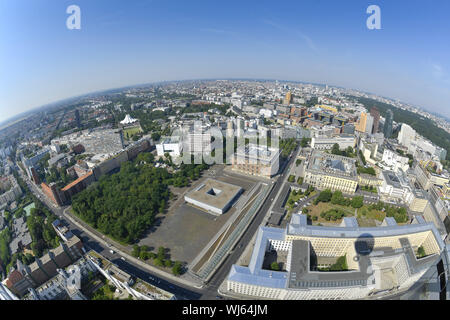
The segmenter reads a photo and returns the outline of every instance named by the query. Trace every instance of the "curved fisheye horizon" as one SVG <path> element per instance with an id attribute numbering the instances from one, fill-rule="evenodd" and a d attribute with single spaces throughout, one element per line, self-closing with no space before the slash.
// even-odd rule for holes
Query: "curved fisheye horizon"
<path id="1" fill-rule="evenodd" d="M 22 112 L 17 113 L 5 118 L 0 118 L 0 126 L 8 125 L 8 123 L 20 119 L 40 110 L 41 109 L 57 105 L 69 100 L 81 98 L 87 96 L 92 96 L 101 95 L 108 92 L 121 90 L 127 88 L 134 88 L 150 86 L 155 86 L 159 84 L 169 83 L 184 82 L 207 81 L 227 80 L 232 81 L 254 81 L 273 82 L 277 81 L 281 83 L 299 83 L 323 86 L 323 87 L 327 86 L 356 91 L 369 95 L 377 96 L 394 101 L 402 102 L 421 110 L 430 112 L 437 116 L 443 116 L 448 119 L 448 117 L 437 112 L 431 112 L 434 110 L 427 110 L 420 106 L 415 105 L 407 101 L 402 101 L 396 98 L 384 96 L 383 95 L 355 88 L 346 88 L 339 85 L 335 85 L 326 83 L 314 82 L 310 82 L 302 80 L 295 80 L 260 78 L 193 78 L 172 80 L 164 80 L 127 85 L 118 87 L 104 88 L 75 95 L 71 95 L 36 106 L 30 108 Z"/>
<path id="2" fill-rule="evenodd" d="M 42 105 L 90 92 L 122 87 L 135 83 L 202 78 L 264 78 L 284 80 L 290 79 L 357 89 L 398 100 L 449 117 L 450 86 L 448 58 L 448 42 L 438 40 L 444 38 L 450 26 L 445 14 L 450 10 L 448 2 L 379 2 L 381 21 L 379 30 L 371 30 L 366 27 L 368 5 L 363 1 L 330 2 L 316 4 L 312 1 L 278 3 L 264 0 L 262 6 L 248 0 L 239 6 L 239 13 L 231 9 L 237 3 L 224 4 L 198 1 L 182 4 L 176 1 L 133 1 L 126 4 L 122 1 L 60 1 L 54 4 L 43 1 L 2 1 L 0 13 L 0 33 L 4 49 L 0 56 L 3 66 L 0 81 L 0 105 L 2 121 Z M 65 11 L 72 5 L 80 7 L 80 29 L 67 29 L 66 22 L 71 15 Z"/>

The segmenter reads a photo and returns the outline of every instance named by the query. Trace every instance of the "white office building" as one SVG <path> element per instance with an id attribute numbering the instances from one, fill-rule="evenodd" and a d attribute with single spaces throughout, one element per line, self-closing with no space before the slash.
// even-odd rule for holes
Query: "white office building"
<path id="1" fill-rule="evenodd" d="M 405 172 L 409 169 L 409 165 L 408 163 L 409 159 L 410 158 L 401 156 L 395 152 L 391 150 L 387 149 L 385 149 L 383 153 L 382 161 L 384 164 L 385 169 L 387 169 L 396 172 L 401 169 L 401 170 Z"/>
<path id="2" fill-rule="evenodd" d="M 176 157 L 180 156 L 183 149 L 183 146 L 181 142 L 178 138 L 173 137 L 167 139 L 156 145 L 157 155 L 160 156 L 164 156 L 167 152 L 172 157 Z"/>
<path id="3" fill-rule="evenodd" d="M 411 144 L 411 142 L 415 140 L 416 136 L 416 132 L 413 128 L 408 125 L 403 123 L 401 127 L 401 129 L 398 135 L 398 140 L 400 144 L 409 148 Z"/>
<path id="4" fill-rule="evenodd" d="M 379 188 L 379 194 L 389 198 L 399 200 L 405 203 L 411 203 L 413 196 L 413 189 L 403 171 L 399 170 L 397 173 L 390 171 L 382 171 L 381 177 L 383 181 L 381 186 Z"/>
<path id="5" fill-rule="evenodd" d="M 326 137 L 313 137 L 311 140 L 311 146 L 313 149 L 322 150 L 330 149 L 334 146 L 333 145 L 337 143 L 338 144 L 340 149 L 343 150 L 348 148 L 349 147 L 354 147 L 356 143 L 356 140 L 354 136 L 339 136 L 337 137 L 328 138 Z"/>

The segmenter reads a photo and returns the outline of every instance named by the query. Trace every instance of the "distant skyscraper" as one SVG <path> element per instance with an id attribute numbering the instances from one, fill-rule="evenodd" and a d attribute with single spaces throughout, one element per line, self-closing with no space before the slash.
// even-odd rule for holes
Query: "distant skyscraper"
<path id="1" fill-rule="evenodd" d="M 367 114 L 366 123 L 365 132 L 369 134 L 372 134 L 372 131 L 374 122 L 374 118 L 369 114 Z"/>
<path id="2" fill-rule="evenodd" d="M 401 127 L 401 129 L 398 135 L 398 139 L 399 143 L 409 148 L 411 141 L 415 140 L 416 135 L 416 131 L 410 126 L 404 123 L 403 123 Z"/>
<path id="3" fill-rule="evenodd" d="M 243 136 L 244 132 L 244 121 L 242 119 L 238 118 L 236 120 L 236 133 L 235 135 L 239 138 Z"/>
<path id="4" fill-rule="evenodd" d="M 366 114 L 365 112 L 362 112 L 358 121 L 355 126 L 355 130 L 359 132 L 365 132 Z"/>
<path id="5" fill-rule="evenodd" d="M 374 134 L 378 132 L 380 116 L 380 114 L 377 108 L 376 107 L 372 107 L 370 111 L 370 115 L 374 118 L 373 123 L 372 133 Z"/>
<path id="6" fill-rule="evenodd" d="M 389 109 L 386 114 L 383 132 L 385 137 L 385 138 L 389 138 L 392 136 L 393 128 L 393 113 L 391 109 Z"/>
<path id="7" fill-rule="evenodd" d="M 77 127 L 79 128 L 81 127 L 81 123 L 79 111 L 77 108 L 75 111 L 75 119 Z"/>
<path id="8" fill-rule="evenodd" d="M 292 97 L 290 90 L 289 93 L 288 91 L 284 100 L 284 104 L 287 105 L 289 105 L 291 103 Z"/>
<path id="9" fill-rule="evenodd" d="M 374 119 L 371 115 L 364 112 L 362 112 L 360 117 L 359 121 L 355 127 L 355 130 L 361 132 L 363 132 L 371 134 L 374 121 Z"/>
<path id="10" fill-rule="evenodd" d="M 230 120 L 227 123 L 227 129 L 226 133 L 227 137 L 233 137 L 234 133 L 233 122 L 234 121 Z"/>

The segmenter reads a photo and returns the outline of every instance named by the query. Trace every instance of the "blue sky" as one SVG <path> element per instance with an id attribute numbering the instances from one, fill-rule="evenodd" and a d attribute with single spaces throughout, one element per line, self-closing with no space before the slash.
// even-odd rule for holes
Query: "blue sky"
<path id="1" fill-rule="evenodd" d="M 94 91 L 156 81 L 207 78 L 263 78 L 308 81 L 364 90 L 415 104 L 450 117 L 450 1 L 330 1 L 316 0 L 278 1 L 152 0 L 109 1 L 97 0 L 0 0 L 0 123 L 12 116 L 50 102 Z M 366 25 L 366 8 L 372 4 L 380 5 L 382 30 L 367 30 Z M 74 3 L 81 8 L 81 30 L 67 30 L 66 25 L 66 8 Z"/>

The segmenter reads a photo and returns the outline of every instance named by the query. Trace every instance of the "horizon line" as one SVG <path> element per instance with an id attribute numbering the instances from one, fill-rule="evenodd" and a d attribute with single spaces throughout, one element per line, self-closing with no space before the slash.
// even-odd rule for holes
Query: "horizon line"
<path id="1" fill-rule="evenodd" d="M 127 88 L 131 88 L 143 86 L 152 85 L 163 83 L 198 81 L 209 81 L 226 80 L 237 81 L 241 80 L 248 81 L 272 81 L 300 83 L 324 86 L 329 86 L 348 90 L 352 90 L 367 94 L 374 95 L 383 98 L 401 102 L 400 99 L 387 97 L 374 93 L 362 90 L 324 83 L 310 82 L 302 80 L 284 80 L 269 78 L 189 78 L 191 79 L 175 80 L 164 80 L 141 83 L 110 88 L 87 92 L 79 95 L 71 96 L 33 107 L 30 110 L 19 113 L 8 118 L 1 122 L 0 123 L 0 131 L 10 126 L 7 122 L 13 122 L 11 125 L 17 121 L 21 121 L 25 119 L 33 113 L 39 112 L 39 109 L 49 107 L 52 105 L 61 104 L 68 100 L 78 99 L 86 96 L 99 94 L 111 91 L 122 90 Z M 410 105 L 427 112 L 431 114 L 436 114 L 447 120 L 448 118 L 440 113 L 428 111 L 422 107 L 406 102 L 402 102 Z M 398 108 L 394 104 L 393 107 Z M 18 119 L 23 117 L 24 119 Z"/>

